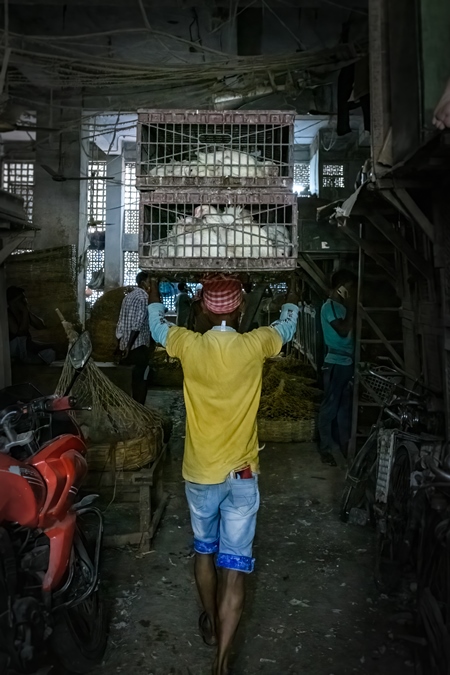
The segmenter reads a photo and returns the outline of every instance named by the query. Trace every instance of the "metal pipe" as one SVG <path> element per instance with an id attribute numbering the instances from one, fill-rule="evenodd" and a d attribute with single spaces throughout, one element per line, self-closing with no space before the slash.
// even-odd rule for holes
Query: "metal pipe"
<path id="1" fill-rule="evenodd" d="M 236 107 L 245 102 L 252 99 L 278 92 L 286 91 L 286 85 L 278 85 L 275 90 L 270 86 L 261 86 L 242 94 L 234 93 L 229 93 L 217 95 L 213 97 L 213 102 L 215 110 L 224 110 L 230 107 L 230 104 Z"/>

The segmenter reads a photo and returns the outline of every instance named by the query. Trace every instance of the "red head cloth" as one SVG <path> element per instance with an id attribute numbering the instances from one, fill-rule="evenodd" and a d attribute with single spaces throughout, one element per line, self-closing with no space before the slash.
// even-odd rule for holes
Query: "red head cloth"
<path id="1" fill-rule="evenodd" d="M 222 315 L 223 314 L 230 314 L 240 306 L 242 299 L 242 285 L 239 279 L 222 275 L 216 275 L 204 279 L 202 296 L 205 307 L 214 314 Z"/>

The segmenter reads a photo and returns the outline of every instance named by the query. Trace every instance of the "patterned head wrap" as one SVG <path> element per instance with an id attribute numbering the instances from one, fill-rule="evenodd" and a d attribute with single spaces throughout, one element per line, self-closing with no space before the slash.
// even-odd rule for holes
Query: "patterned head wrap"
<path id="1" fill-rule="evenodd" d="M 231 275 L 219 274 L 213 274 L 207 276 L 203 280 L 203 288 L 202 297 L 206 309 L 217 315 L 229 314 L 236 310 L 240 305 L 242 300 L 242 282 L 236 277 Z"/>

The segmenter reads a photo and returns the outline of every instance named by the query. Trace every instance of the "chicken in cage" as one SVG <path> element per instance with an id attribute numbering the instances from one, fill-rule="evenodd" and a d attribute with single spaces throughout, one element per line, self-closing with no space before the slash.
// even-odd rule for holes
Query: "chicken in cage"
<path id="1" fill-rule="evenodd" d="M 150 170 L 150 176 L 205 177 L 233 177 L 256 178 L 275 177 L 279 175 L 279 167 L 276 162 L 259 157 L 257 153 L 253 154 L 229 149 L 212 149 L 208 152 L 197 152 L 193 160 L 174 161 L 158 164 Z"/>
<path id="2" fill-rule="evenodd" d="M 139 111 L 137 183 L 142 189 L 152 186 L 235 185 L 289 188 L 292 184 L 294 114 L 274 111 L 167 111 Z"/>
<path id="3" fill-rule="evenodd" d="M 293 207 L 289 205 L 257 204 L 241 205 L 217 204 L 145 205 L 144 210 L 144 243 L 149 245 L 149 257 L 156 258 L 270 258 L 288 258 L 293 256 Z"/>

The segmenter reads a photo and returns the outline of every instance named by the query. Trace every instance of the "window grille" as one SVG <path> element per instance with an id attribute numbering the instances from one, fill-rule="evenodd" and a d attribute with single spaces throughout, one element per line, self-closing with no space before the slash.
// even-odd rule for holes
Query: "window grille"
<path id="1" fill-rule="evenodd" d="M 93 224 L 95 223 L 98 230 L 104 230 L 106 221 L 106 180 L 88 180 L 87 191 L 87 202 L 88 222 Z M 106 162 L 89 161 L 88 173 L 89 177 L 106 177 L 107 173 L 107 167 Z"/>
<path id="2" fill-rule="evenodd" d="M 139 256 L 138 252 L 130 251 L 124 251 L 123 256 L 123 286 L 134 286 L 135 284 L 136 276 L 140 270 L 139 263 Z"/>
<path id="3" fill-rule="evenodd" d="M 344 166 L 339 164 L 324 164 L 322 171 L 322 187 L 327 188 L 345 188 Z"/>
<path id="4" fill-rule="evenodd" d="M 94 274 L 100 270 L 104 269 L 104 250 L 96 249 L 88 249 L 86 253 L 87 254 L 86 265 L 86 284 L 90 283 Z M 103 295 L 103 290 L 92 290 L 92 294 L 86 298 L 87 305 L 91 306 L 95 303 L 97 299 Z"/>
<path id="5" fill-rule="evenodd" d="M 88 225 L 94 226 L 99 231 L 104 231 L 106 223 L 106 180 L 87 180 L 87 199 Z M 104 249 L 98 249 L 90 248 L 87 250 L 86 265 L 86 284 L 90 283 L 94 274 L 100 270 L 104 270 Z M 106 177 L 107 173 L 107 166 L 105 161 L 90 161 L 88 167 L 88 175 L 93 178 Z M 96 301 L 103 294 L 103 290 L 92 290 L 92 294 L 86 298 L 87 305 L 92 306 Z"/>
<path id="6" fill-rule="evenodd" d="M 32 221 L 33 207 L 34 175 L 34 162 L 27 162 L 7 161 L 3 163 L 3 180 L 2 185 L 3 189 L 24 199 L 24 207 L 30 222 Z"/>
<path id="7" fill-rule="evenodd" d="M 294 171 L 293 175 L 294 177 L 293 192 L 298 193 L 301 197 L 303 193 L 304 193 L 309 191 L 310 183 L 310 166 L 309 162 L 303 162 L 299 163 L 294 163 Z"/>
<path id="8" fill-rule="evenodd" d="M 125 164 L 124 197 L 124 234 L 137 234 L 139 231 L 139 193 L 135 186 L 136 180 L 136 164 L 130 162 Z"/>

